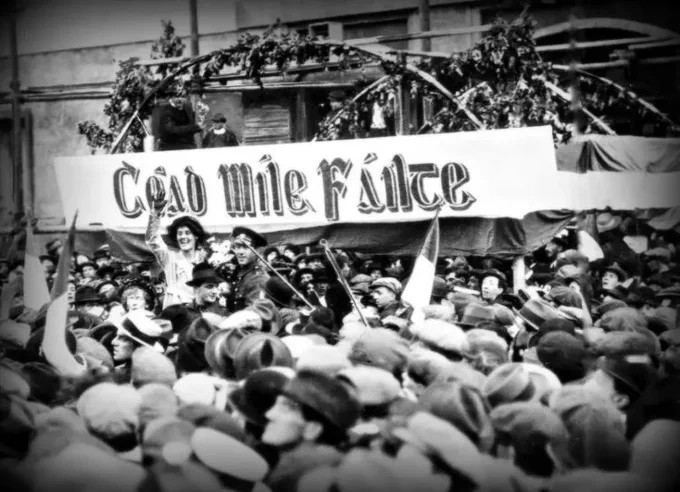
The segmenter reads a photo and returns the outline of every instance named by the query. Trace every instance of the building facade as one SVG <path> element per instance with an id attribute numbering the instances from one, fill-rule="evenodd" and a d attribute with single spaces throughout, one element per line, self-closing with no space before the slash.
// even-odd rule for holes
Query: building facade
<path id="1" fill-rule="evenodd" d="M 105 127 L 104 105 L 120 61 L 133 57 L 149 59 L 151 45 L 160 36 L 161 20 L 171 20 L 188 47 L 191 25 L 190 0 L 18 0 L 17 41 L 22 122 L 23 206 L 32 210 L 42 231 L 55 231 L 65 226 L 51 158 L 60 155 L 85 155 L 91 152 L 84 137 L 78 134 L 78 122 L 92 120 Z M 420 32 L 420 0 L 247 0 L 196 0 L 200 54 L 232 45 L 242 32 L 259 32 L 278 21 L 293 31 L 333 40 L 364 40 L 367 46 L 378 49 L 422 50 L 422 39 L 404 39 L 404 35 Z M 292 82 L 284 78 L 262 89 L 246 79 L 207 91 L 205 99 L 212 112 L 226 113 L 231 128 L 245 144 L 310 140 L 322 115 L 317 111 L 329 91 L 336 87 L 352 88 L 353 76 L 342 72 L 318 72 Z M 656 26 L 660 43 L 668 38 L 663 34 L 676 28 L 665 2 L 652 0 L 643 4 L 636 0 L 598 0 L 590 1 L 534 0 L 529 11 L 546 34 L 538 43 L 554 46 L 570 42 L 567 30 L 549 30 L 575 15 L 579 18 L 614 19 L 618 22 L 598 25 L 580 40 L 623 39 L 637 34 L 645 26 Z M 466 49 L 480 38 L 479 27 L 491 23 L 497 14 L 512 19 L 527 3 L 516 0 L 428 0 L 430 28 L 434 33 L 428 50 L 445 54 Z M 648 48 L 658 51 L 658 63 L 645 64 L 633 74 L 628 65 L 605 64 L 621 46 L 605 45 L 579 51 L 580 62 L 605 65 L 591 67 L 599 74 L 635 87 L 672 112 L 678 107 L 679 76 L 677 44 Z M 11 70 L 8 18 L 5 14 L 0 25 L 0 165 L 0 228 L 8 228 L 10 214 L 22 206 L 14 202 L 16 173 L 12 165 L 12 126 L 10 96 Z M 546 50 L 545 56 L 565 63 L 571 55 L 567 49 Z M 377 36 L 393 36 L 383 43 L 370 41 Z"/>

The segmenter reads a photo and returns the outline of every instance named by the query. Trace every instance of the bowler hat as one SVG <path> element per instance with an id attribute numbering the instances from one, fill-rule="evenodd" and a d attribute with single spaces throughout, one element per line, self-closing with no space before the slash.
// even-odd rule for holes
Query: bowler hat
<path id="1" fill-rule="evenodd" d="M 243 385 L 230 393 L 228 397 L 229 402 L 244 416 L 246 420 L 260 426 L 264 426 L 267 422 L 266 413 L 274 404 L 277 398 L 281 393 L 284 387 L 290 379 L 280 371 L 268 369 L 262 369 L 254 372 L 246 378 Z"/>
<path id="2" fill-rule="evenodd" d="M 350 391 L 347 385 L 336 379 L 325 374 L 306 370 L 302 370 L 284 387 L 282 393 L 292 400 L 313 410 L 325 419 L 327 423 L 342 431 L 346 431 L 354 425 L 359 417 L 361 409 L 360 403 L 354 393 Z"/>
<path id="3" fill-rule="evenodd" d="M 217 284 L 223 281 L 209 264 L 204 262 L 205 263 L 200 263 L 194 266 L 192 272 L 192 279 L 185 284 L 192 287 L 198 287 L 206 283 L 213 283 Z"/>
<path id="4" fill-rule="evenodd" d="M 273 301 L 276 306 L 281 307 L 288 305 L 291 301 L 295 294 L 291 287 L 278 277 L 270 277 L 265 284 L 263 291 L 267 298 Z"/>
<path id="5" fill-rule="evenodd" d="M 212 121 L 215 122 L 227 123 L 227 118 L 221 113 L 217 113 L 213 116 Z"/>
<path id="6" fill-rule="evenodd" d="M 92 286 L 86 285 L 77 289 L 75 295 L 74 304 L 77 305 L 90 303 L 101 304 L 105 303 L 104 299 L 100 296 Z"/>
<path id="7" fill-rule="evenodd" d="M 268 244 L 265 238 L 261 235 L 251 229 L 244 227 L 238 226 L 233 229 L 232 234 L 232 242 L 236 244 L 237 243 L 244 243 L 256 248 L 264 247 Z"/>

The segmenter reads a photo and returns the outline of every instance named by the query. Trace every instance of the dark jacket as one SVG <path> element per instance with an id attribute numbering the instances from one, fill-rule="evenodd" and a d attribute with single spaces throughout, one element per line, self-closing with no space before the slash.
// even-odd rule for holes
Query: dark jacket
<path id="1" fill-rule="evenodd" d="M 211 129 L 204 137 L 202 143 L 202 148 L 210 148 L 225 147 L 238 146 L 239 144 L 238 140 L 234 133 L 227 128 L 223 134 L 217 134 Z"/>
<path id="2" fill-rule="evenodd" d="M 201 131 L 201 127 L 193 123 L 188 110 L 184 109 L 178 109 L 169 104 L 160 108 L 159 115 L 159 150 L 174 150 L 191 149 L 195 148 L 193 136 L 196 133 Z"/>
<path id="3" fill-rule="evenodd" d="M 236 270 L 236 277 L 233 284 L 230 309 L 231 312 L 243 309 L 254 301 L 260 298 L 260 294 L 263 290 L 269 276 L 256 262 L 244 268 L 240 267 Z"/>

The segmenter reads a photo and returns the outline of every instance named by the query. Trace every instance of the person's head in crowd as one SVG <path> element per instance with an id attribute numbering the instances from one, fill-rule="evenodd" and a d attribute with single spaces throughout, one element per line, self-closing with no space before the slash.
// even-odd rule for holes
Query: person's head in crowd
<path id="1" fill-rule="evenodd" d="M 88 260 L 87 262 L 82 263 L 78 265 L 78 272 L 81 276 L 83 283 L 87 283 L 97 278 L 98 278 L 97 273 L 97 268 L 96 264 Z"/>
<path id="2" fill-rule="evenodd" d="M 94 288 L 88 285 L 84 285 L 77 289 L 74 296 L 74 305 L 77 311 L 100 318 L 104 313 L 106 302 L 97 292 Z"/>
<path id="3" fill-rule="evenodd" d="M 69 304 L 74 304 L 75 302 L 75 297 L 77 289 L 77 284 L 75 280 L 71 279 L 70 278 L 67 282 L 67 299 Z"/>
<path id="4" fill-rule="evenodd" d="M 654 381 L 656 377 L 656 373 L 649 355 L 638 353 L 625 353 L 599 357 L 595 370 L 589 374 L 583 386 L 595 391 L 613 403 L 616 408 L 624 414 L 628 408 L 638 400 L 644 392 Z"/>
<path id="5" fill-rule="evenodd" d="M 493 303 L 499 295 L 503 293 L 506 287 L 507 280 L 503 273 L 496 269 L 485 270 L 481 275 L 481 287 L 482 299 L 488 303 Z"/>
<path id="6" fill-rule="evenodd" d="M 138 348 L 142 346 L 151 347 L 162 350 L 158 343 L 162 333 L 161 327 L 147 316 L 143 311 L 132 311 L 123 319 L 117 329 L 116 337 L 112 340 L 113 354 L 113 359 L 116 364 L 126 363 L 131 360 L 133 352 Z"/>
<path id="7" fill-rule="evenodd" d="M 190 216 L 179 216 L 167 228 L 168 236 L 167 242 L 170 246 L 180 250 L 183 254 L 191 254 L 201 247 L 207 239 L 208 235 L 198 220 Z"/>
<path id="8" fill-rule="evenodd" d="M 550 241 L 546 245 L 544 249 L 547 257 L 552 260 L 556 259 L 559 254 L 563 251 L 567 249 L 567 244 L 565 240 L 561 236 L 557 236 L 550 239 Z"/>
<path id="9" fill-rule="evenodd" d="M 109 247 L 105 244 L 99 248 L 94 251 L 93 255 L 93 259 L 99 269 L 105 266 L 111 266 L 112 260 Z"/>
<path id="10" fill-rule="evenodd" d="M 401 284 L 397 279 L 389 277 L 385 277 L 374 280 L 371 284 L 370 289 L 371 295 L 376 305 L 379 309 L 383 309 L 389 305 L 398 302 L 400 297 L 402 288 Z"/>
<path id="11" fill-rule="evenodd" d="M 263 252 L 263 256 L 267 262 L 271 264 L 274 261 L 279 259 L 281 255 L 280 254 L 278 250 L 275 246 L 268 246 Z"/>
<path id="12" fill-rule="evenodd" d="M 127 311 L 146 310 L 151 311 L 155 308 L 156 302 L 155 290 L 151 284 L 142 277 L 128 277 L 122 284 L 120 288 L 120 299 L 123 306 Z"/>
<path id="13" fill-rule="evenodd" d="M 293 379 L 284 386 L 271 409 L 266 412 L 267 424 L 262 435 L 262 442 L 280 448 L 291 448 L 303 442 L 308 442 L 333 445 L 338 445 L 347 439 L 347 431 L 358 421 L 361 407 L 354 391 L 347 384 L 327 375 L 312 371 L 299 371 Z"/>
<path id="14" fill-rule="evenodd" d="M 282 247 L 282 254 L 286 257 L 291 261 L 293 261 L 298 257 L 300 253 L 300 249 L 298 246 L 291 244 L 284 244 Z"/>
<path id="15" fill-rule="evenodd" d="M 40 255 L 39 259 L 44 271 L 46 278 L 55 272 L 56 267 L 58 260 L 55 260 L 55 258 L 49 255 Z"/>
<path id="16" fill-rule="evenodd" d="M 267 242 L 265 238 L 253 230 L 243 227 L 234 227 L 232 234 L 232 248 L 235 254 L 238 264 L 240 268 L 248 268 L 252 265 L 255 265 L 257 261 L 257 256 L 250 248 L 258 249 L 266 246 Z"/>
<path id="17" fill-rule="evenodd" d="M 331 110 L 332 111 L 336 111 L 343 107 L 344 102 L 346 97 L 345 92 L 341 90 L 334 90 L 329 93 L 328 98 Z"/>
<path id="18" fill-rule="evenodd" d="M 602 288 L 606 291 L 612 290 L 624 282 L 627 278 L 627 274 L 617 263 L 613 263 L 605 268 L 602 273 L 601 280 L 602 284 Z"/>
<path id="19" fill-rule="evenodd" d="M 307 256 L 306 268 L 310 269 L 315 272 L 319 272 L 325 269 L 324 259 L 324 255 L 321 253 L 314 253 Z"/>
<path id="20" fill-rule="evenodd" d="M 208 306 L 213 304 L 218 301 L 220 293 L 219 285 L 222 281 L 210 264 L 206 263 L 199 263 L 193 267 L 192 274 L 192 279 L 186 283 L 186 284 L 194 289 L 194 293 L 195 301 L 198 306 Z"/>
<path id="21" fill-rule="evenodd" d="M 469 271 L 463 268 L 451 266 L 446 269 L 445 281 L 449 290 L 453 290 L 454 287 L 465 287 L 467 284 L 470 277 Z"/>

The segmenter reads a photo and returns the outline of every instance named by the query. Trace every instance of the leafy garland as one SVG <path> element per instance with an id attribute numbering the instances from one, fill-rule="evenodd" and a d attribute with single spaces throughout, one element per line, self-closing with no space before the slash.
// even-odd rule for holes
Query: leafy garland
<path id="1" fill-rule="evenodd" d="M 535 22 L 524 13 L 511 23 L 498 17 L 482 40 L 466 51 L 454 53 L 447 59 L 423 59 L 417 66 L 431 75 L 452 92 L 464 96 L 465 104 L 488 129 L 551 124 L 556 145 L 571 140 L 574 115 L 570 110 L 570 103 L 551 90 L 549 86 L 563 87 L 569 83 L 568 74 L 556 72 L 537 52 L 534 36 Z M 419 131 L 446 132 L 473 130 L 477 128 L 459 107 L 405 68 L 405 59 L 391 61 L 354 46 L 322 42 L 287 31 L 278 24 L 267 29 L 262 35 L 243 33 L 234 45 L 212 53 L 202 67 L 201 75 L 192 81 L 187 74 L 177 78 L 162 94 L 185 94 L 190 83 L 198 88 L 210 79 L 226 84 L 226 79 L 218 77 L 226 66 L 237 67 L 244 76 L 263 86 L 262 77 L 271 69 L 284 74 L 293 66 L 301 67 L 310 62 L 325 65 L 335 61 L 340 69 L 361 68 L 368 63 L 376 63 L 391 78 L 357 101 L 349 100 L 340 110 L 327 115 L 319 125 L 315 139 L 361 138 L 367 134 L 374 100 L 395 98 L 399 87 L 408 89 L 411 96 L 427 98 L 433 103 L 434 115 Z M 136 67 L 134 58 L 121 62 L 113 93 L 103 112 L 109 117 L 108 131 L 90 121 L 79 124 L 79 131 L 86 136 L 91 149 L 109 149 L 114 137 L 134 114 L 142 101 L 176 63 L 158 65 L 155 75 L 148 67 Z M 624 133 L 639 134 L 653 126 L 654 133 L 678 131 L 637 102 L 629 93 L 579 76 L 582 105 L 608 123 L 622 118 L 637 121 Z M 162 36 L 152 48 L 152 58 L 180 57 L 185 47 L 169 22 L 164 22 Z M 122 145 L 123 151 L 141 151 L 143 146 L 144 130 L 139 121 L 135 121 Z M 371 82 L 363 76 L 355 83 L 357 91 Z M 152 106 L 147 104 L 139 113 L 142 119 L 150 114 Z M 598 132 L 598 128 L 591 124 L 585 132 Z"/>
<path id="2" fill-rule="evenodd" d="M 104 109 L 104 113 L 108 118 L 108 128 L 102 128 L 95 122 L 88 120 L 78 124 L 79 133 L 85 136 L 93 154 L 98 149 L 109 150 L 115 137 L 134 114 L 146 96 L 167 74 L 172 65 L 168 64 L 158 65 L 155 73 L 148 67 L 136 65 L 137 58 L 130 58 L 119 63 L 119 68 L 110 98 Z M 155 59 L 179 57 L 184 53 L 185 44 L 175 33 L 175 29 L 170 21 L 162 21 L 163 32 L 161 36 L 153 45 L 151 49 L 151 57 Z M 143 141 L 146 133 L 141 122 L 138 120 L 133 122 L 129 132 L 122 144 L 123 152 L 138 152 L 143 150 Z M 165 93 L 182 93 L 184 89 L 184 81 L 178 80 L 167 89 Z M 148 105 L 141 109 L 140 116 L 142 120 L 151 114 L 152 106 Z"/>

